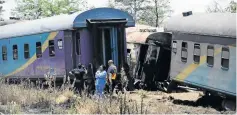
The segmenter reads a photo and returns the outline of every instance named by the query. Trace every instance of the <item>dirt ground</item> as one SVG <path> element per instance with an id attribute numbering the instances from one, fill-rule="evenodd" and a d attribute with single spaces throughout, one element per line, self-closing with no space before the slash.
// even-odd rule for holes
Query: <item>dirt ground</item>
<path id="1" fill-rule="evenodd" d="M 143 102 L 152 114 L 173 114 L 171 113 L 180 114 L 185 114 L 183 113 L 190 114 L 233 114 L 237 112 L 231 111 L 223 111 L 218 104 L 221 104 L 213 102 L 216 100 L 208 99 L 204 99 L 203 94 L 202 92 L 198 91 L 186 90 L 188 91 L 180 92 L 176 92 L 170 93 L 170 94 L 158 91 L 150 92 L 142 91 L 138 91 L 130 92 L 129 96 L 128 97 L 133 100 L 135 100 L 140 103 L 142 98 L 141 98 L 140 94 L 143 93 Z"/>

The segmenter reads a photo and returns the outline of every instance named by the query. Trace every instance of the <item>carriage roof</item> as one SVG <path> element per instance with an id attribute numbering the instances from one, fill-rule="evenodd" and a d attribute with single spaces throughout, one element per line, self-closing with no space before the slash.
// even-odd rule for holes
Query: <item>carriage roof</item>
<path id="1" fill-rule="evenodd" d="M 151 28 L 151 30 L 155 29 L 155 30 L 158 28 L 146 25 L 136 24 L 135 27 L 130 27 L 126 29 L 126 39 L 128 43 L 145 43 L 145 42 L 147 38 L 150 34 L 151 34 L 155 32 L 145 31 L 146 32 L 140 30 L 147 30 L 145 29 L 150 30 Z"/>
<path id="2" fill-rule="evenodd" d="M 18 20 L 2 20 L 4 21 L 0 21 L 0 26 L 2 26 L 15 23 L 20 21 Z"/>
<path id="3" fill-rule="evenodd" d="M 227 37 L 236 38 L 236 13 L 199 13 L 184 17 L 182 15 L 178 16 L 171 17 L 168 21 L 165 27 L 165 30 L 169 32 L 178 32 L 194 34 L 205 35 L 216 36 Z"/>
<path id="4" fill-rule="evenodd" d="M 90 10 L 83 12 L 78 12 L 71 14 L 64 14 L 56 16 L 45 18 L 20 22 L 15 23 L 2 26 L 0 26 L 0 39 L 14 37 L 19 36 L 30 35 L 40 33 L 55 31 L 64 30 L 69 30 L 75 28 L 81 28 L 86 27 L 87 23 L 86 20 L 89 19 L 126 19 L 127 21 L 126 26 L 128 27 L 133 26 L 135 25 L 135 21 L 134 21 L 132 16 L 125 12 L 117 9 L 109 8 L 98 8 Z"/>

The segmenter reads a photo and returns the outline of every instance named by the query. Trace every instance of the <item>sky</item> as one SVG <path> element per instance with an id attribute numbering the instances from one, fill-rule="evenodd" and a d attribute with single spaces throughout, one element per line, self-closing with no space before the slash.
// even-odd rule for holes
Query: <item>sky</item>
<path id="1" fill-rule="evenodd" d="M 172 15 L 178 15 L 183 13 L 181 12 L 189 11 L 193 11 L 193 13 L 198 12 L 205 12 L 208 5 L 212 4 L 214 0 L 171 0 L 170 5 L 173 11 L 174 11 Z M 5 11 L 2 18 L 7 19 L 11 16 L 11 8 L 12 10 L 15 6 L 15 4 L 14 0 L 5 0 L 6 2 L 7 3 L 3 4 L 3 7 Z M 107 3 L 108 5 L 108 0 L 87 0 L 89 6 L 102 7 L 106 7 Z M 226 7 L 231 0 L 216 0 L 223 6 L 221 7 Z M 237 1 L 237 0 L 233 0 L 236 1 Z"/>

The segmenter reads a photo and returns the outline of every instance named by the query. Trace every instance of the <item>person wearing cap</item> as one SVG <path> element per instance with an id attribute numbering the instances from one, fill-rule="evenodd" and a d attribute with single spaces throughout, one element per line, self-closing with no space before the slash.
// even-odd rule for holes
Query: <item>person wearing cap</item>
<path id="1" fill-rule="evenodd" d="M 109 60 L 108 63 L 109 67 L 107 71 L 109 86 L 110 91 L 108 92 L 113 93 L 114 89 L 116 85 L 117 70 L 117 68 L 114 64 L 112 60 Z"/>
<path id="2" fill-rule="evenodd" d="M 84 75 L 87 74 L 87 71 L 85 67 L 80 63 L 76 66 L 78 67 L 69 72 L 70 74 L 74 75 L 75 79 L 76 79 L 75 83 L 76 91 L 79 91 L 79 94 L 82 95 L 82 91 L 84 88 Z"/>

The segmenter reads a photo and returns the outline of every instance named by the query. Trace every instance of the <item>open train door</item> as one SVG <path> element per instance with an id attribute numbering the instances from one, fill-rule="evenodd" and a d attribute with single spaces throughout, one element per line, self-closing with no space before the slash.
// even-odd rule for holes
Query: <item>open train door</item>
<path id="1" fill-rule="evenodd" d="M 95 68 L 98 68 L 102 64 L 107 66 L 108 69 L 108 61 L 112 59 L 117 68 L 117 77 L 118 78 L 115 78 L 120 80 L 121 76 L 121 69 L 122 67 L 126 68 L 127 62 L 126 57 L 127 53 L 126 46 L 125 29 L 127 21 L 126 19 L 95 19 L 97 20 L 92 19 L 88 19 L 87 22 L 88 26 L 90 29 L 91 34 L 93 37 L 93 62 L 95 66 Z M 126 72 L 126 76 L 129 82 L 133 81 L 128 72 Z M 132 89 L 131 87 L 133 86 L 129 85 L 128 87 L 130 87 L 127 89 Z M 128 83 L 128 84 L 132 84 L 133 83 Z"/>
<path id="2" fill-rule="evenodd" d="M 124 34 L 125 28 L 125 24 L 127 23 L 126 19 L 95 19 L 97 20 L 91 19 L 87 19 L 87 23 L 88 25 L 91 29 L 91 34 L 93 37 L 93 57 L 94 61 L 93 62 L 97 68 L 101 65 L 108 65 L 107 62 L 112 59 L 113 60 L 115 65 L 117 66 L 119 71 L 120 71 L 120 69 L 125 62 L 125 38 Z"/>

